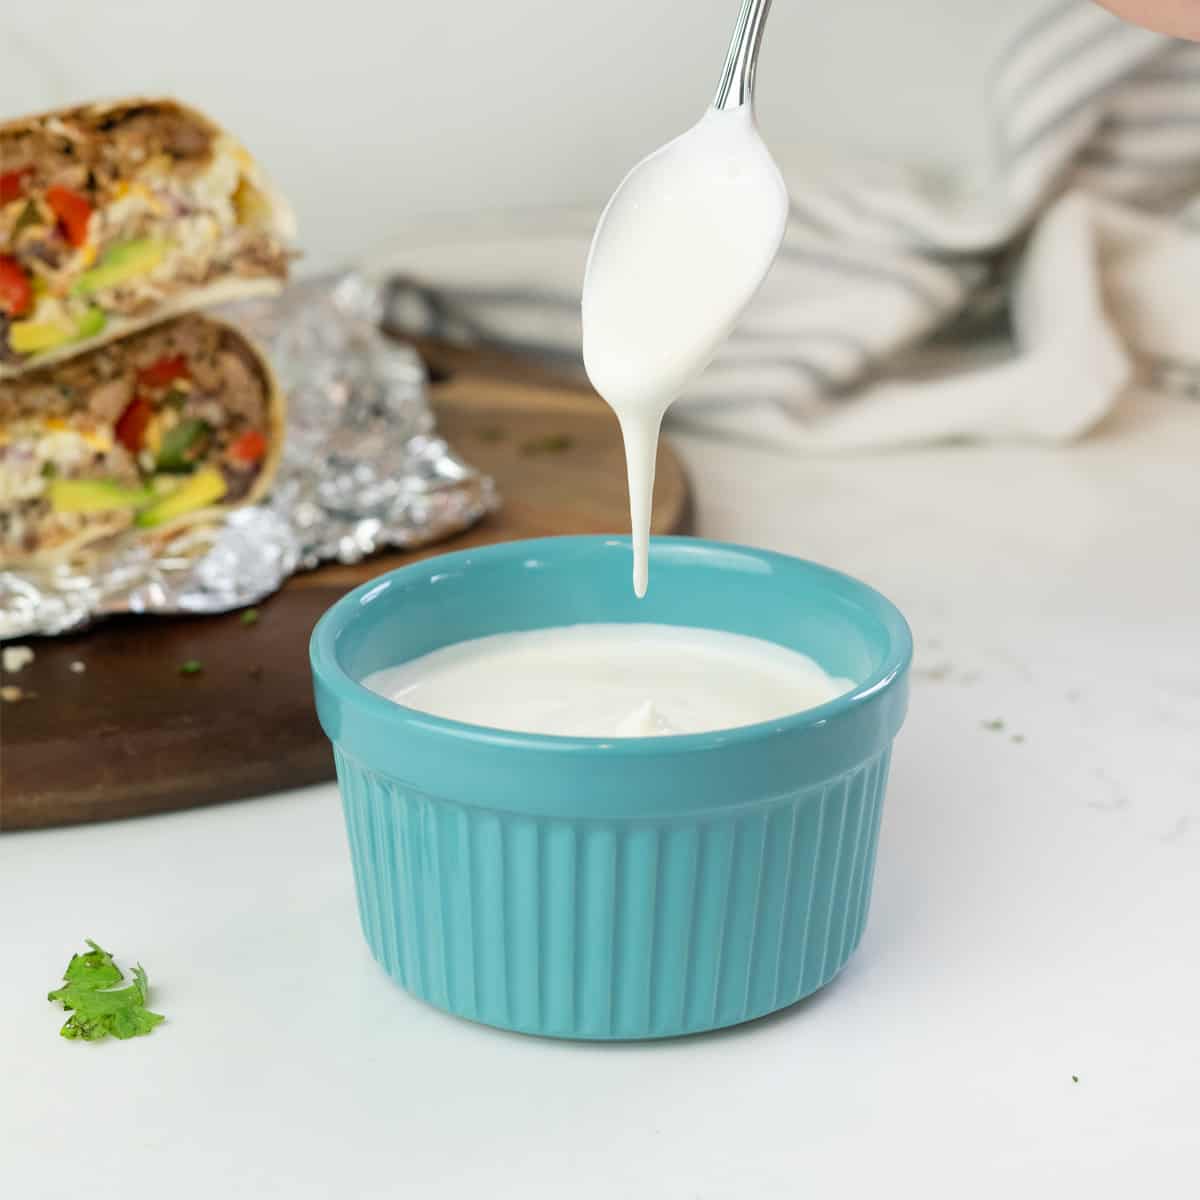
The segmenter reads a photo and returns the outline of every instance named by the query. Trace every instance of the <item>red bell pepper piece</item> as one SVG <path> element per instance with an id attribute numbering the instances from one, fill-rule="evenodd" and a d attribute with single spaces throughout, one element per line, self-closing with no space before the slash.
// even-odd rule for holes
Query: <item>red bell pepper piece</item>
<path id="1" fill-rule="evenodd" d="M 28 312 L 32 303 L 32 290 L 30 278 L 17 260 L 11 256 L 0 254 L 0 310 L 12 317 L 20 317 Z"/>
<path id="2" fill-rule="evenodd" d="M 19 198 L 24 194 L 26 183 L 35 170 L 32 166 L 25 167 L 0 173 L 0 205 L 7 204 Z"/>
<path id="3" fill-rule="evenodd" d="M 185 355 L 164 356 L 138 372 L 138 381 L 141 386 L 153 388 L 165 387 L 179 380 L 189 378 L 190 373 Z"/>
<path id="4" fill-rule="evenodd" d="M 255 429 L 251 429 L 244 432 L 231 442 L 226 451 L 228 457 L 235 462 L 250 465 L 258 462 L 265 455 L 267 448 L 267 441 L 263 433 Z"/>
<path id="5" fill-rule="evenodd" d="M 69 243 L 75 247 L 82 246 L 87 240 L 88 225 L 92 214 L 92 206 L 86 198 L 74 190 L 58 185 L 47 188 L 45 195 L 46 201 L 60 223 Z"/>
<path id="6" fill-rule="evenodd" d="M 126 407 L 115 426 L 115 436 L 117 441 L 129 451 L 136 454 L 142 447 L 146 428 L 151 418 L 153 410 L 149 401 L 142 397 L 135 397 Z"/>

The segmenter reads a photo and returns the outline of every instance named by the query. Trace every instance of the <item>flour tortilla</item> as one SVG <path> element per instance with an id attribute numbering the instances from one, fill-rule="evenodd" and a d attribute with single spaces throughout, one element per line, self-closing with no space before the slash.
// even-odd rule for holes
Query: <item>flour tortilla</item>
<path id="1" fill-rule="evenodd" d="M 219 280 L 187 290 L 159 304 L 145 314 L 135 317 L 111 316 L 104 329 L 96 336 L 64 345 L 43 353 L 35 355 L 19 364 L 0 364 L 0 380 L 10 380 L 73 358 L 181 315 L 258 296 L 279 294 L 283 281 L 269 278 Z"/>
<path id="2" fill-rule="evenodd" d="M 69 343 L 29 357 L 16 364 L 0 362 L 0 379 L 11 379 L 31 371 L 66 360 L 181 314 L 259 296 L 278 294 L 283 288 L 284 280 L 268 276 L 254 277 L 229 276 L 184 289 L 141 314 L 134 316 L 110 314 L 104 329 L 93 337 Z M 203 113 L 171 98 L 140 98 L 136 97 L 69 107 L 0 123 L 0 140 L 7 132 L 19 132 L 32 124 L 54 117 L 98 120 L 126 109 L 152 107 L 165 112 L 174 112 L 202 126 L 214 140 L 219 137 L 235 139 Z M 246 159 L 244 171 L 251 184 L 265 199 L 269 216 L 267 224 L 271 232 L 284 244 L 292 243 L 296 233 L 296 221 L 291 207 L 279 191 L 271 184 L 249 152 L 245 151 Z"/>

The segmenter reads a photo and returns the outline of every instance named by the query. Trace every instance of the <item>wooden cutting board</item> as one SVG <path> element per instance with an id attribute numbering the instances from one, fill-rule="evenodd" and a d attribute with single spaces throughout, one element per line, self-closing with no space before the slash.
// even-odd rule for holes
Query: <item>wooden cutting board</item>
<path id="1" fill-rule="evenodd" d="M 463 535 L 419 552 L 381 555 L 356 566 L 333 565 L 293 578 L 280 592 L 258 606 L 259 619 L 247 626 L 237 613 L 211 617 L 119 617 L 77 636 L 31 640 L 35 661 L 5 681 L 33 695 L 21 702 L 0 704 L 0 830 L 15 830 L 133 816 L 226 801 L 332 779 L 332 756 L 314 715 L 306 646 L 314 622 L 338 596 L 369 577 L 428 554 L 507 540 L 556 534 L 627 532 L 628 521 L 622 449 L 614 417 L 592 392 L 501 355 L 420 343 L 433 380 L 432 395 L 440 430 L 465 458 L 496 479 L 503 508 Z M 657 533 L 689 532 L 690 502 L 686 478 L 669 445 L 662 445 L 658 462 L 653 527 Z M 191 659 L 203 664 L 200 674 L 182 675 L 179 666 Z"/>

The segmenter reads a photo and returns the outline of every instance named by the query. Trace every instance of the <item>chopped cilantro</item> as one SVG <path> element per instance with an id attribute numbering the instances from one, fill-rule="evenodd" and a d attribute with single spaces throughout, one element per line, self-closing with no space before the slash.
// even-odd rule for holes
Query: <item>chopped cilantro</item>
<path id="1" fill-rule="evenodd" d="M 48 993 L 48 1001 L 61 1003 L 71 1015 L 60 1031 L 62 1037 L 73 1040 L 100 1040 L 109 1035 L 123 1039 L 147 1034 L 165 1019 L 162 1015 L 151 1012 L 145 1007 L 148 991 L 147 975 L 139 963 L 133 968 L 131 985 L 121 988 L 113 987 L 125 978 L 109 953 L 88 938 L 89 952 L 73 955 L 64 973 L 64 986 Z"/>
<path id="2" fill-rule="evenodd" d="M 1079 1083 L 1079 1075 L 1072 1074 L 1071 1078 L 1074 1083 Z"/>
<path id="3" fill-rule="evenodd" d="M 245 626 L 250 626 L 258 622 L 260 616 L 259 609 L 251 607 L 243 611 L 240 617 L 241 624 Z"/>
<path id="4" fill-rule="evenodd" d="M 190 659 L 179 665 L 179 674 L 187 676 L 195 675 L 203 672 L 203 666 L 200 660 Z"/>
<path id="5" fill-rule="evenodd" d="M 1005 723 L 1003 719 L 998 718 L 987 721 L 981 722 L 983 728 L 990 731 L 999 732 L 1005 730 Z"/>
<path id="6" fill-rule="evenodd" d="M 481 428 L 477 431 L 477 435 L 480 440 L 489 443 L 495 443 L 504 440 L 505 436 L 505 432 L 502 428 L 495 426 L 486 426 Z"/>

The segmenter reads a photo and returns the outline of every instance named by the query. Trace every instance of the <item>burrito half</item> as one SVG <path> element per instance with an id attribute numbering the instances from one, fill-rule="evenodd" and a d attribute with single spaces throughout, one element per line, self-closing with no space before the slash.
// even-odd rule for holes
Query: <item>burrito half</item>
<path id="1" fill-rule="evenodd" d="M 0 383 L 0 566 L 56 561 L 128 529 L 157 534 L 257 499 L 266 490 L 278 459 L 283 427 L 283 397 L 264 358 L 243 335 L 221 322 L 190 314 L 95 349 L 59 365 Z"/>
<path id="2" fill-rule="evenodd" d="M 0 378 L 60 359 L 173 314 L 239 296 L 278 289 L 288 269 L 292 216 L 245 149 L 201 114 L 170 100 L 130 100 L 79 107 L 0 125 Z"/>

